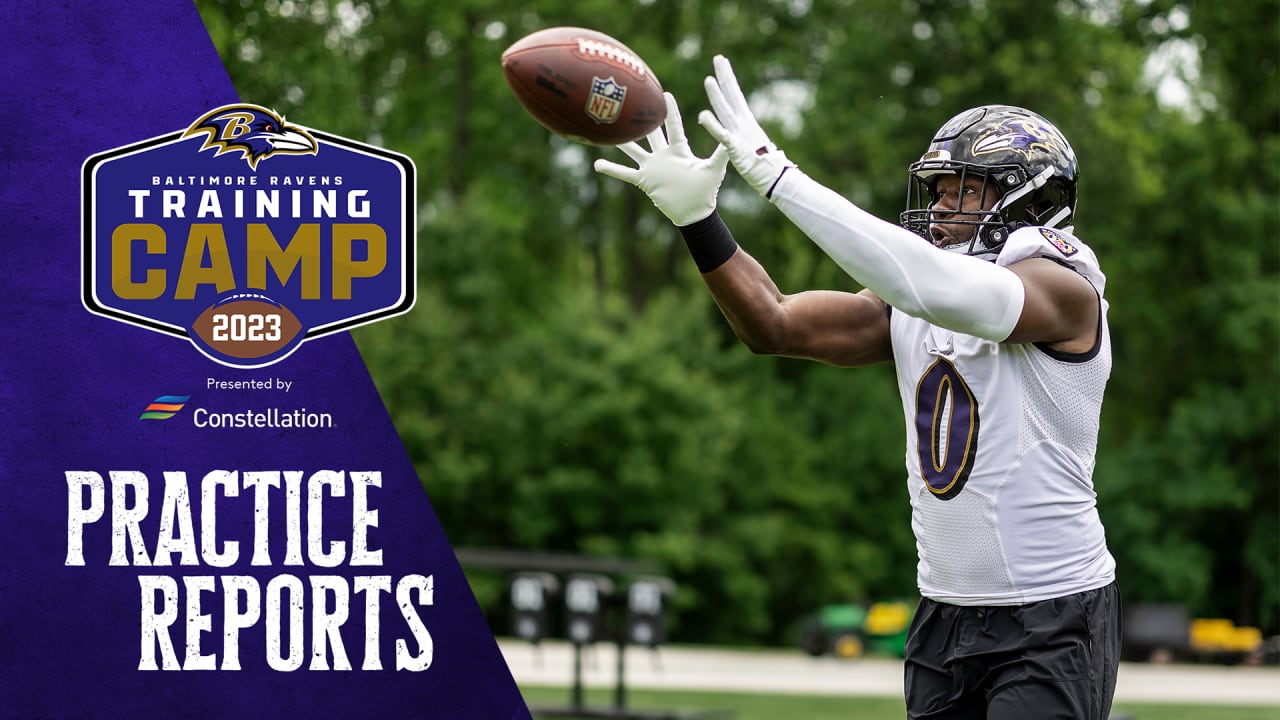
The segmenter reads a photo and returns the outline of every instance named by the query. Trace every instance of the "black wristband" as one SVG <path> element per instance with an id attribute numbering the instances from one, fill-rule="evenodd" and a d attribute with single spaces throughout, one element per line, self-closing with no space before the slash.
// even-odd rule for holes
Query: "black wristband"
<path id="1" fill-rule="evenodd" d="M 738 246 L 729 230 L 716 211 L 707 217 L 689 225 L 678 228 L 700 272 L 705 274 L 714 270 L 729 259 L 737 250 Z"/>

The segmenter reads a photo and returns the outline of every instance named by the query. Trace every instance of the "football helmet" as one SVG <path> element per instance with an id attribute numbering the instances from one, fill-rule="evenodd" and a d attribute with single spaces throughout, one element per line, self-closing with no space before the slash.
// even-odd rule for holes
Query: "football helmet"
<path id="1" fill-rule="evenodd" d="M 1022 226 L 1066 227 L 1071 224 L 1075 209 L 1078 168 L 1075 154 L 1062 133 L 1054 125 L 1036 113 L 1016 106 L 989 105 L 965 110 L 947 121 L 934 137 L 926 152 L 909 167 L 907 207 L 900 217 L 901 225 L 933 242 L 929 227 L 934 224 L 969 225 L 975 229 L 965 248 L 963 243 L 952 248 L 975 256 L 996 254 L 1012 232 Z M 938 199 L 937 182 L 944 175 L 957 175 L 962 185 L 967 178 L 978 177 L 983 183 L 979 198 L 987 197 L 988 187 L 996 187 L 998 198 L 991 209 L 966 208 L 956 212 L 933 207 Z"/>

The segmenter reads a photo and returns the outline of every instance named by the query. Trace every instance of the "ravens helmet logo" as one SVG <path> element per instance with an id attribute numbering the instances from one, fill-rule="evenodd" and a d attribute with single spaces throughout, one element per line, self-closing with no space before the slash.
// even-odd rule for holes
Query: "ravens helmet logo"
<path id="1" fill-rule="evenodd" d="M 1071 154 L 1071 150 L 1063 137 L 1055 128 L 1028 118 L 1011 118 L 1003 121 L 977 138 L 974 142 L 971 152 L 975 156 L 1005 151 L 1016 152 L 1029 159 L 1034 152 L 1041 152 L 1051 154 Z"/>

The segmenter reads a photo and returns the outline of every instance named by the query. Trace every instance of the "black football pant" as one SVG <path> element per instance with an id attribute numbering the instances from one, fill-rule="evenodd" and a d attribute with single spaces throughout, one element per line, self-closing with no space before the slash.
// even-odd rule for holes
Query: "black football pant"
<path id="1" fill-rule="evenodd" d="M 1121 637 L 1121 602 L 1114 582 L 1102 588 L 1026 605 L 974 607 L 950 605 L 922 598 L 911 625 L 906 646 L 905 684 L 908 718 L 914 720 L 1106 720 L 1110 712 L 1118 667 Z"/>

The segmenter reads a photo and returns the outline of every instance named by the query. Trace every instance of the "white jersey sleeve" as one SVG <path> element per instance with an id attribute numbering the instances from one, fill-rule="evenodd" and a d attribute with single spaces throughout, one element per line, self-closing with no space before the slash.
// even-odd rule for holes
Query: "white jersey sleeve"
<path id="1" fill-rule="evenodd" d="M 793 167 L 776 184 L 771 201 L 849 275 L 895 309 L 946 327 L 998 341 L 1008 337 L 1020 317 L 1025 298 L 1023 284 L 1012 272 L 980 259 L 943 251 L 906 229 L 876 217 Z"/>

